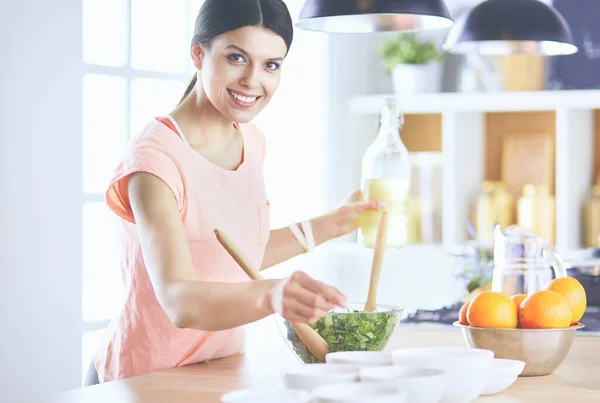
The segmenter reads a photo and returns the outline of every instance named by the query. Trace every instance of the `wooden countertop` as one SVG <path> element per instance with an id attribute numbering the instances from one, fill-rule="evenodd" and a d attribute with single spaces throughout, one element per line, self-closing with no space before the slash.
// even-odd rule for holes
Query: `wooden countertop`
<path id="1" fill-rule="evenodd" d="M 36 403 L 90 403 L 94 402 L 129 403 L 135 402 L 154 403 L 207 403 L 218 402 L 221 395 L 228 391 L 245 387 L 267 385 L 271 387 L 282 384 L 279 373 L 284 368 L 300 364 L 277 333 L 269 333 L 272 338 L 258 348 L 249 350 L 246 354 L 180 368 L 157 372 L 132 378 L 74 390 L 37 400 Z M 473 403 L 515 403 L 534 402 L 559 403 L 600 403 L 600 336 L 577 335 L 565 362 L 550 376 L 520 378 L 508 389 L 501 394 L 477 398 Z M 402 325 L 390 344 L 390 348 L 439 345 L 448 346 L 464 346 L 461 332 L 458 328 L 420 325 Z"/>

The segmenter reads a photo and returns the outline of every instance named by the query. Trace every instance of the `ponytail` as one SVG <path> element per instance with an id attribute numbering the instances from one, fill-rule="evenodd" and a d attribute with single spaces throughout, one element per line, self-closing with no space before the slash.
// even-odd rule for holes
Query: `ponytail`
<path id="1" fill-rule="evenodd" d="M 197 82 L 197 73 L 195 73 L 189 83 L 183 95 L 178 104 L 179 105 L 180 104 L 187 98 L 194 88 Z"/>

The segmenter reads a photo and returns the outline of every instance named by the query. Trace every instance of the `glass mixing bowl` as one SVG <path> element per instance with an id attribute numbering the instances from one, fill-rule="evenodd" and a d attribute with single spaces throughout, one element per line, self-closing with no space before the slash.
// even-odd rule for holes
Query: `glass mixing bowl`
<path id="1" fill-rule="evenodd" d="M 349 303 L 347 308 L 339 308 L 330 312 L 324 317 L 310 325 L 328 342 L 331 352 L 344 351 L 382 351 L 385 347 L 397 328 L 404 309 L 388 305 L 378 305 L 375 312 L 364 312 L 364 303 Z M 298 337 L 290 323 L 278 315 L 274 315 L 279 329 L 287 344 L 301 362 L 308 363 L 322 363 L 326 360 L 318 360 L 306 347 Z"/>

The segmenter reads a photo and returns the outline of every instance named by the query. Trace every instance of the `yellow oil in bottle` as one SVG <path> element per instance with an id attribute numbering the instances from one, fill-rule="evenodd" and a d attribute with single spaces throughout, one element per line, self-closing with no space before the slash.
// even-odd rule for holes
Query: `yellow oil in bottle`
<path id="1" fill-rule="evenodd" d="M 409 222 L 409 202 L 410 180 L 402 178 L 377 178 L 365 180 L 363 186 L 363 193 L 366 200 L 373 200 L 385 202 L 388 213 L 388 221 L 387 248 L 401 248 L 407 243 Z M 382 211 L 367 211 L 360 216 L 359 223 L 359 236 L 363 245 L 367 247 L 373 247 L 375 242 L 379 221 Z"/>
<path id="2" fill-rule="evenodd" d="M 555 242 L 555 216 L 556 204 L 554 195 L 551 193 L 548 185 L 536 185 L 536 213 L 538 234 L 554 244 Z"/>
<path id="3" fill-rule="evenodd" d="M 518 201 L 517 222 L 519 226 L 529 229 L 554 244 L 555 240 L 555 199 L 547 185 L 540 185 L 526 184 L 523 188 L 523 195 Z"/>
<path id="4" fill-rule="evenodd" d="M 495 220 L 502 230 L 503 230 L 515 223 L 515 204 L 513 199 L 508 190 L 506 182 L 502 181 L 496 181 L 494 185 L 494 195 L 493 200 L 495 212 Z"/>

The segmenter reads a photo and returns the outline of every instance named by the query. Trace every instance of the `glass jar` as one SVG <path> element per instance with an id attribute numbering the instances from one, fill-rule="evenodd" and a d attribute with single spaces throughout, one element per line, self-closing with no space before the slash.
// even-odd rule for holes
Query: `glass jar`
<path id="1" fill-rule="evenodd" d="M 408 244 L 439 244 L 442 240 L 442 216 L 443 200 L 442 196 L 443 180 L 443 160 L 441 152 L 409 152 L 411 163 L 411 180 L 409 204 L 409 217 Z"/>
<path id="2" fill-rule="evenodd" d="M 494 186 L 492 181 L 484 181 L 481 185 L 480 193 L 476 199 L 474 219 L 476 232 L 476 239 L 480 242 L 492 241 L 493 237 L 494 215 L 495 217 L 493 198 Z"/>
<path id="3" fill-rule="evenodd" d="M 592 193 L 585 203 L 584 209 L 585 237 L 585 247 L 592 248 L 600 247 L 600 185 L 594 185 L 592 188 Z"/>
<path id="4" fill-rule="evenodd" d="M 512 197 L 508 191 L 507 184 L 503 181 L 493 181 L 487 180 L 482 182 L 480 192 L 475 203 L 474 219 L 476 232 L 476 239 L 480 242 L 487 243 L 491 243 L 494 235 L 494 225 L 499 224 L 502 230 L 514 224 L 514 203 Z"/>

